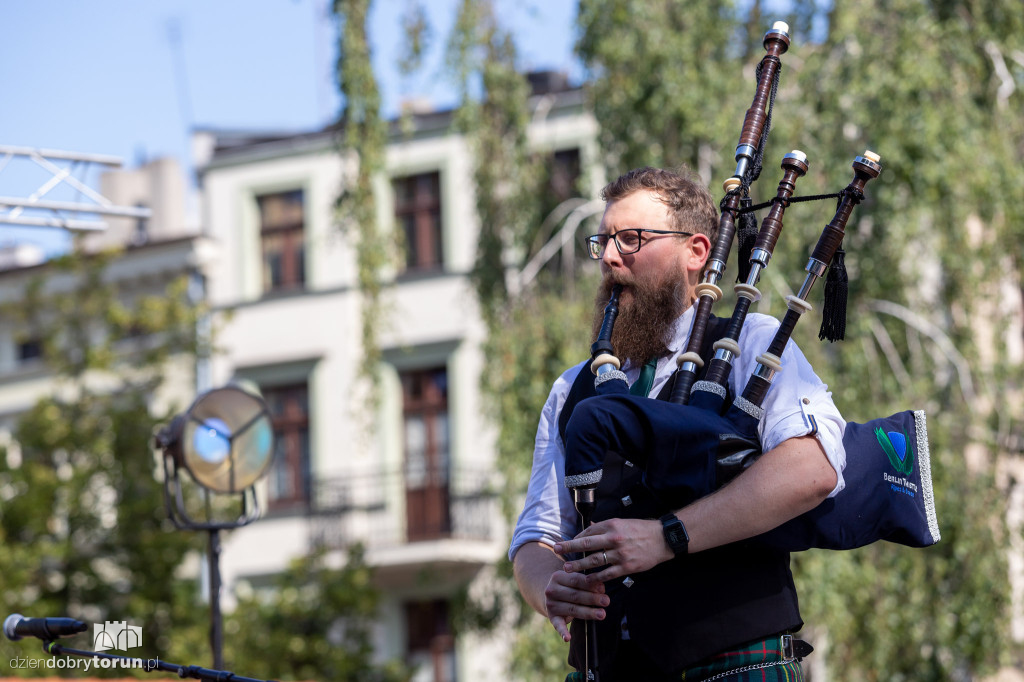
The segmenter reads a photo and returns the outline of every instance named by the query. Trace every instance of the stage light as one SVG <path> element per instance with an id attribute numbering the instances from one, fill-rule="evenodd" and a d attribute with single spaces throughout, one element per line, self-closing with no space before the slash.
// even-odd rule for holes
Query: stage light
<path id="1" fill-rule="evenodd" d="M 269 411 L 262 399 L 237 387 L 228 386 L 203 393 L 183 415 L 176 417 L 167 430 L 158 437 L 165 452 L 174 458 L 176 465 L 184 467 L 198 484 L 212 491 L 220 493 L 239 493 L 250 487 L 266 473 L 270 465 L 274 449 L 273 431 Z"/>

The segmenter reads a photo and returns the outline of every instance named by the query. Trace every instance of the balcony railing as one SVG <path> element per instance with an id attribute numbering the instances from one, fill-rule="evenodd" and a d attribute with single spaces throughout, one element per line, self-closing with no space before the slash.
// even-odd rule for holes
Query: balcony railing
<path id="1" fill-rule="evenodd" d="M 400 470 L 322 478 L 313 482 L 310 503 L 310 541 L 313 546 L 342 549 L 356 543 L 372 548 L 390 547 L 415 542 L 445 539 L 492 540 L 499 510 L 492 472 L 477 468 L 454 467 L 444 470 L 418 471 L 413 477 Z"/>

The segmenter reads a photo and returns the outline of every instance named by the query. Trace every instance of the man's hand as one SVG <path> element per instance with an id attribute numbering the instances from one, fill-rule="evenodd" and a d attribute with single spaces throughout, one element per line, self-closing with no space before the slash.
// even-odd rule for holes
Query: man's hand
<path id="1" fill-rule="evenodd" d="M 566 574 L 580 574 L 591 568 L 606 567 L 602 571 L 584 576 L 588 585 L 600 585 L 609 580 L 646 571 L 674 556 L 665 541 L 661 522 L 656 520 L 622 519 L 610 519 L 592 525 L 573 539 L 554 546 L 554 551 L 562 555 L 575 552 L 589 553 L 588 557 L 575 561 L 565 562 L 563 568 Z"/>
<path id="2" fill-rule="evenodd" d="M 604 620 L 606 613 L 603 607 L 608 606 L 610 602 L 602 582 L 587 581 L 585 576 L 558 570 L 553 573 L 544 592 L 546 613 L 553 626 L 566 643 L 570 640 L 568 624 L 571 619 L 576 618 L 587 620 Z"/>
<path id="3" fill-rule="evenodd" d="M 568 623 L 572 618 L 599 620 L 605 619 L 604 607 L 610 604 L 603 583 L 591 583 L 586 581 L 585 576 L 577 573 L 566 573 L 563 569 L 564 559 L 553 552 L 551 546 L 538 542 L 531 542 L 523 545 L 515 555 L 513 561 L 514 573 L 522 595 L 533 608 L 548 619 L 564 641 L 568 642 L 570 638 Z"/>

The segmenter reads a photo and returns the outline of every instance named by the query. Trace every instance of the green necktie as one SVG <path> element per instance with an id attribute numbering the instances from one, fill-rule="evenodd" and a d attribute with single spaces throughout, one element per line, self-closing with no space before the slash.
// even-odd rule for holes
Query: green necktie
<path id="1" fill-rule="evenodd" d="M 640 396 L 647 397 L 653 384 L 657 366 L 657 358 L 653 358 L 645 363 L 636 382 L 630 388 L 630 394 Z"/>

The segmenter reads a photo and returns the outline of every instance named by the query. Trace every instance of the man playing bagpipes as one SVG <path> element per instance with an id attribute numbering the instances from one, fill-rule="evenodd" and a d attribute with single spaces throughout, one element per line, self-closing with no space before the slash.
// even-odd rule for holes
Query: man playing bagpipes
<path id="1" fill-rule="evenodd" d="M 794 150 L 782 158 L 783 177 L 770 203 L 753 207 L 749 190 L 760 174 L 783 55 L 791 45 L 786 23 L 777 21 L 762 39 L 766 53 L 755 71 L 756 89 L 735 150 L 736 172 L 722 184 L 726 192 L 717 212 L 706 189 L 683 174 L 647 168 L 629 172 L 602 190 L 606 205 L 599 232 L 586 240 L 591 257 L 600 260 L 603 278 L 590 361 L 568 370 L 556 382 L 541 413 L 527 498 L 509 552 L 521 592 L 570 645 L 571 680 L 726 680 L 734 682 L 802 679 L 798 660 L 811 649 L 791 635 L 802 626 L 788 553 L 812 548 L 851 549 L 882 540 L 923 548 L 939 541 L 924 411 L 906 411 L 860 424 L 843 420 L 824 385 L 789 338 L 801 316 L 813 307 L 808 299 L 815 282 L 828 274 L 820 338 L 839 341 L 845 329 L 844 233 L 853 209 L 864 199 L 864 186 L 882 172 L 879 156 L 867 150 L 853 161 L 854 178 L 841 192 L 813 197 L 794 197 L 795 182 L 809 170 L 805 153 Z M 748 310 L 761 296 L 756 286 L 782 232 L 784 213 L 791 202 L 837 198 L 836 212 L 811 251 L 799 291 L 786 297 L 787 310 L 781 322 Z M 737 231 L 740 274 L 731 318 L 715 318 L 711 313 Z M 771 205 L 758 231 L 752 211 Z"/>
<path id="2" fill-rule="evenodd" d="M 844 488 L 844 421 L 823 384 L 794 344 L 788 343 L 755 427 L 761 455 L 717 492 L 713 483 L 677 509 L 647 486 L 641 469 L 613 451 L 604 463 L 591 525 L 579 533 L 579 518 L 565 480 L 565 437 L 570 415 L 580 401 L 595 394 L 588 361 L 566 371 L 554 385 L 540 417 L 527 500 L 516 527 L 509 554 L 522 595 L 570 644 L 570 663 L 585 669 L 581 623 L 593 624 L 596 634 L 589 645 L 599 651 L 601 680 L 719 679 L 719 671 L 756 671 L 758 680 L 799 679 L 800 646 L 790 635 L 802 626 L 787 551 L 753 538 L 813 509 Z M 597 319 L 618 284 L 618 314 L 611 340 L 633 394 L 665 399 L 691 330 L 698 285 L 719 226 L 718 212 L 707 190 L 684 173 L 646 168 L 627 173 L 602 190 L 606 205 L 598 234 L 589 239 L 590 256 L 600 260 L 602 278 Z M 729 395 L 738 396 L 780 324 L 772 318 L 752 313 L 746 316 L 728 383 Z M 669 443 L 657 447 L 687 447 Z"/>

